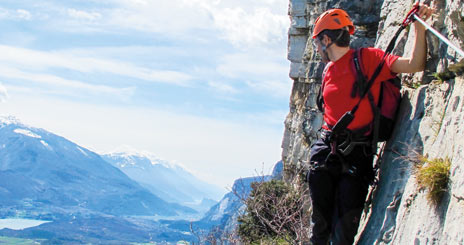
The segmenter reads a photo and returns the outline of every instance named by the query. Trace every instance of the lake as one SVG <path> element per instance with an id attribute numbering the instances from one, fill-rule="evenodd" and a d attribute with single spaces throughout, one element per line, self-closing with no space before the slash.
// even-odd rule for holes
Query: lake
<path id="1" fill-rule="evenodd" d="M 20 230 L 32 227 L 38 226 L 42 224 L 50 222 L 50 221 L 37 220 L 23 219 L 0 219 L 0 230 L 6 228 L 12 229 L 15 230 Z"/>

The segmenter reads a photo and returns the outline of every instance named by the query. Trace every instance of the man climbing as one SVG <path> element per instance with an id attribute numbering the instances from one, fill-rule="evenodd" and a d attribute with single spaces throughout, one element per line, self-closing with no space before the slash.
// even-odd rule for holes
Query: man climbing
<path id="1" fill-rule="evenodd" d="M 362 89 L 357 88 L 363 84 L 356 84 L 357 76 L 356 70 L 352 69 L 353 56 L 356 50 L 350 49 L 350 35 L 354 34 L 355 28 L 347 13 L 340 9 L 331 9 L 319 16 L 315 23 L 312 37 L 314 42 L 315 49 L 327 65 L 324 70 L 321 93 L 324 124 L 321 130 L 321 138 L 311 146 L 310 169 L 307 176 L 312 203 L 312 230 L 311 243 L 316 244 L 352 244 L 358 228 L 360 218 L 368 190 L 368 186 L 373 177 L 373 156 L 376 150 L 376 144 L 372 141 L 374 113 L 372 105 L 379 102 L 381 82 L 395 77 L 397 73 L 411 73 L 423 71 L 425 66 L 426 54 L 425 28 L 417 22 L 414 23 L 415 37 L 412 55 L 408 58 L 388 54 L 384 57 L 385 61 L 369 89 L 366 97 L 361 97 Z M 372 77 L 383 58 L 384 51 L 374 48 L 364 48 L 360 54 L 362 72 L 368 80 Z M 358 103 L 359 105 L 346 129 L 335 134 L 333 128 L 344 114 L 352 109 Z M 433 12 L 431 8 L 422 4 L 416 4 L 416 14 L 426 21 Z M 338 147 L 346 143 L 350 146 L 342 150 Z"/>

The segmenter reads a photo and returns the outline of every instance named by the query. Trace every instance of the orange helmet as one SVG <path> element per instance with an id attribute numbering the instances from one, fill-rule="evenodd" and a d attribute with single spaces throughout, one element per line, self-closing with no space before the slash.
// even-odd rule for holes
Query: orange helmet
<path id="1" fill-rule="evenodd" d="M 348 14 L 344 10 L 340 9 L 330 9 L 325 12 L 319 16 L 316 20 L 312 38 L 315 39 L 319 33 L 327 29 L 332 30 L 341 29 L 347 26 L 350 34 L 354 34 L 355 29 L 353 24 Z"/>

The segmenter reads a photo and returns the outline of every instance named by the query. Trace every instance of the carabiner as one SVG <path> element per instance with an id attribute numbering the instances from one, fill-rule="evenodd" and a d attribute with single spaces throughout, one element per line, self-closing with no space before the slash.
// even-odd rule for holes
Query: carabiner
<path id="1" fill-rule="evenodd" d="M 416 3 L 413 8 L 409 11 L 405 19 L 403 20 L 402 25 L 404 27 L 408 26 L 411 23 L 415 21 L 414 16 L 419 10 L 419 2 L 416 2 Z"/>

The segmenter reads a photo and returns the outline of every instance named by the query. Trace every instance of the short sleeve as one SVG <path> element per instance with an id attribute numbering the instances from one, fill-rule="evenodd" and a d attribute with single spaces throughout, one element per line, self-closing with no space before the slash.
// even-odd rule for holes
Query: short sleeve
<path id="1" fill-rule="evenodd" d="M 363 53 L 363 62 L 362 62 L 365 69 L 369 75 L 370 77 L 374 72 L 374 71 L 380 63 L 385 52 L 383 50 L 375 48 L 366 48 L 366 49 Z M 400 57 L 392 54 L 388 54 L 385 58 L 385 65 L 382 70 L 383 77 L 393 76 L 397 75 L 391 71 L 392 64 Z"/>

